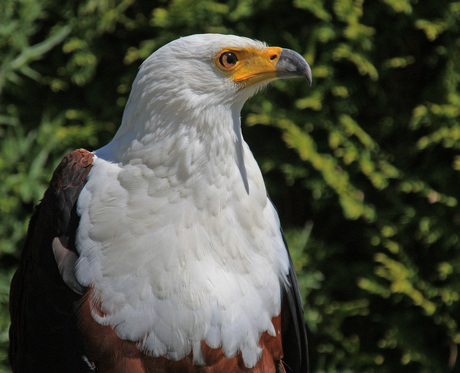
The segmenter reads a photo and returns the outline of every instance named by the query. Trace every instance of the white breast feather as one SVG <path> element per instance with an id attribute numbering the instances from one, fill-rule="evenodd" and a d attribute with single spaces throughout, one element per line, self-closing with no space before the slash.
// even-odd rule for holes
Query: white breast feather
<path id="1" fill-rule="evenodd" d="M 138 342 L 141 348 L 154 356 L 167 355 L 176 360 L 184 357 L 203 340 L 212 348 L 222 347 L 224 354 L 229 357 L 241 351 L 247 366 L 254 366 L 259 356 L 258 339 L 265 330 L 274 335 L 271 319 L 280 313 L 281 279 L 287 272 L 287 259 L 275 212 L 258 180 L 250 180 L 250 196 L 236 181 L 241 175 L 235 174 L 233 183 L 198 187 L 195 191 L 170 187 L 167 178 L 156 178 L 155 172 L 142 165 L 121 166 L 96 158 L 87 184 L 79 200 L 81 223 L 78 238 L 80 257 L 77 268 L 78 279 L 85 286 L 94 286 L 105 316 L 93 315 L 99 323 L 113 326 L 120 337 Z M 200 362 L 199 351 L 194 351 L 194 357 Z M 265 198 L 252 198 L 261 192 Z"/>

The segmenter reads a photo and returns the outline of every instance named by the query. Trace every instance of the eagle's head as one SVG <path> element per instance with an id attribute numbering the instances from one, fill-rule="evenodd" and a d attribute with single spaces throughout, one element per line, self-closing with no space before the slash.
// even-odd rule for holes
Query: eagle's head
<path id="1" fill-rule="evenodd" d="M 298 77 L 305 77 L 310 85 L 312 78 L 310 67 L 301 55 L 291 50 L 277 47 L 269 47 L 265 43 L 247 38 L 232 35 L 210 34 L 198 34 L 177 39 L 160 48 L 144 61 L 133 84 L 132 89 L 123 117 L 122 124 L 114 139 L 118 148 L 123 148 L 134 140 L 145 144 L 150 137 L 158 140 L 164 136 L 178 133 L 189 123 L 195 128 L 200 125 L 215 127 L 217 123 L 229 122 L 227 118 L 239 118 L 239 114 L 244 103 L 259 90 L 273 80 Z"/>
<path id="2" fill-rule="evenodd" d="M 197 34 L 177 39 L 162 47 L 145 60 L 140 69 L 135 85 L 144 86 L 146 90 L 152 89 L 173 99 L 176 97 L 186 101 L 188 106 L 196 104 L 200 107 L 225 104 L 242 103 L 264 86 L 276 79 L 299 77 L 304 77 L 311 83 L 311 71 L 309 65 L 302 56 L 292 50 L 275 47 L 269 47 L 264 43 L 247 38 L 231 35 L 209 34 Z"/>

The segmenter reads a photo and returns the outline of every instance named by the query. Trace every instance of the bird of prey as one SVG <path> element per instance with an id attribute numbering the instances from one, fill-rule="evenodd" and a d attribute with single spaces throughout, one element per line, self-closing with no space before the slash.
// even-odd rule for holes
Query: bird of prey
<path id="1" fill-rule="evenodd" d="M 201 34 L 180 38 L 160 48 L 143 62 L 135 79 L 119 128 L 112 141 L 94 152 L 81 149 L 68 153 L 57 167 L 41 202 L 33 214 L 19 265 L 11 286 L 10 360 L 13 372 L 88 372 L 113 373 L 182 372 L 186 373 L 247 372 L 307 372 L 307 341 L 298 283 L 275 209 L 268 197 L 260 169 L 242 136 L 240 114 L 244 102 L 272 80 L 304 76 L 311 84 L 311 69 L 299 53 L 242 37 L 216 34 Z"/>

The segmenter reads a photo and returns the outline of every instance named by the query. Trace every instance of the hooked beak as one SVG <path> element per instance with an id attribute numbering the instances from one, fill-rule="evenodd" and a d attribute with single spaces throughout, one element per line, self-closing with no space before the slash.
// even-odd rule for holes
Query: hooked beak
<path id="1" fill-rule="evenodd" d="M 292 50 L 278 47 L 270 47 L 262 50 L 249 49 L 233 49 L 225 50 L 235 54 L 238 61 L 234 66 L 229 67 L 226 71 L 233 81 L 240 83 L 245 87 L 253 85 L 262 82 L 266 83 L 274 80 L 301 77 L 305 77 L 311 87 L 312 79 L 311 68 L 305 59 L 298 53 Z"/>
<path id="2" fill-rule="evenodd" d="M 276 76 L 278 79 L 282 79 L 302 77 L 306 78 L 310 87 L 312 83 L 312 76 L 311 69 L 309 65 L 305 59 L 298 53 L 292 50 L 288 49 L 282 49 L 280 56 L 275 66 L 276 72 Z"/>

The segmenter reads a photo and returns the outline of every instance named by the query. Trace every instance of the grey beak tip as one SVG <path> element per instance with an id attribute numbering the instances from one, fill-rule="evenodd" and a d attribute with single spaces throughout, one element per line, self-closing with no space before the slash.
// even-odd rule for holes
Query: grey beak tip
<path id="1" fill-rule="evenodd" d="M 305 77 L 310 87 L 312 83 L 312 76 L 311 69 L 307 61 L 298 53 L 292 50 L 288 49 L 282 49 L 279 59 L 276 65 L 277 74 L 280 79 L 287 78 Z"/>

